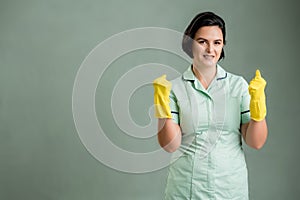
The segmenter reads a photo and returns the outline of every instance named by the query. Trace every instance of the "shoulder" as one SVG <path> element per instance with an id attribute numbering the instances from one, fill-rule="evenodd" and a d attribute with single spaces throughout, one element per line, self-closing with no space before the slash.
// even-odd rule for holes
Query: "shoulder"
<path id="1" fill-rule="evenodd" d="M 217 71 L 217 80 L 227 80 L 225 81 L 231 85 L 242 84 L 247 83 L 245 79 L 240 75 L 235 74 L 226 70 L 220 65 L 218 63 L 217 68 L 218 66 Z"/>
<path id="2" fill-rule="evenodd" d="M 180 93 L 184 92 L 185 88 L 185 80 L 184 80 L 182 75 L 180 75 L 180 76 L 170 81 L 172 84 L 172 91 L 175 95 L 182 94 Z"/>
<path id="3" fill-rule="evenodd" d="M 234 96 L 242 96 L 246 94 L 248 94 L 248 84 L 244 77 L 240 75 L 235 74 L 228 72 L 227 71 L 228 77 L 228 81 L 229 89 L 230 93 Z"/>
<path id="4" fill-rule="evenodd" d="M 195 79 L 193 73 L 191 69 L 191 66 L 188 66 L 184 72 L 179 76 L 176 78 L 172 80 L 171 79 L 171 83 L 175 86 L 180 85 L 184 85 L 187 81 L 192 80 L 194 80 Z"/>
<path id="5" fill-rule="evenodd" d="M 170 81 L 172 84 L 172 86 L 176 85 L 181 84 L 184 82 L 183 77 L 183 75 L 180 75 L 180 76 L 174 79 L 170 80 Z"/>
<path id="6" fill-rule="evenodd" d="M 234 74 L 230 72 L 227 72 L 228 80 L 229 83 L 231 87 L 239 87 L 239 86 L 243 87 L 247 86 L 248 88 L 248 84 L 244 77 L 240 75 Z"/>

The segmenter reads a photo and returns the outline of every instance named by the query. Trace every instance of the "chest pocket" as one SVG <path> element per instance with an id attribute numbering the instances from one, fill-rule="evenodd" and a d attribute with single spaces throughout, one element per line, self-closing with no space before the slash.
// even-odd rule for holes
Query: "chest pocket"
<path id="1" fill-rule="evenodd" d="M 242 98 L 240 93 L 242 92 L 239 90 L 233 89 L 235 90 L 230 89 L 229 93 L 231 94 L 229 95 L 228 96 L 228 112 L 226 112 L 226 119 L 230 119 L 226 121 L 226 125 L 227 125 L 229 130 L 237 130 L 240 128 L 241 116 L 241 98 Z"/>
<path id="2" fill-rule="evenodd" d="M 180 126 L 183 134 L 188 134 L 193 133 L 195 132 L 194 121 L 192 114 L 191 115 L 192 110 L 191 107 L 192 109 L 191 103 L 189 99 L 184 99 L 180 98 L 182 99 L 178 100 L 179 112 Z"/>
<path id="3" fill-rule="evenodd" d="M 239 129 L 240 115 L 240 104 L 241 98 L 238 90 L 234 90 L 234 91 L 230 88 L 228 83 L 224 82 L 226 83 L 219 87 L 218 86 L 216 91 L 212 93 L 212 97 L 214 104 L 212 110 L 212 119 L 214 122 L 218 130 L 227 131 L 237 130 Z"/>
<path id="4" fill-rule="evenodd" d="M 182 81 L 176 84 L 173 84 L 173 90 L 176 96 L 179 109 L 180 126 L 183 134 L 200 133 L 203 131 L 207 130 L 209 123 L 208 102 L 208 98 L 200 92 L 195 90 L 192 86 L 190 81 Z"/>

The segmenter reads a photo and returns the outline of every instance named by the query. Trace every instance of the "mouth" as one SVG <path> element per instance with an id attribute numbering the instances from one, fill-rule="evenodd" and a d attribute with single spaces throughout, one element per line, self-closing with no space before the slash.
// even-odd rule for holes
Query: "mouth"
<path id="1" fill-rule="evenodd" d="M 204 55 L 202 56 L 206 59 L 213 59 L 215 57 L 212 55 Z"/>

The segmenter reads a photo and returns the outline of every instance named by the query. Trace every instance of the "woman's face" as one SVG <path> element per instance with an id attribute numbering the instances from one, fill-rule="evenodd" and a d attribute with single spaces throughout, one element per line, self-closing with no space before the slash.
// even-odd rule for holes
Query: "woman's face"
<path id="1" fill-rule="evenodd" d="M 217 63 L 221 55 L 222 49 L 224 45 L 222 30 L 217 26 L 204 26 L 199 29 L 198 30 L 195 35 L 192 47 L 193 57 L 194 62 L 196 65 L 207 66 L 216 66 Z"/>

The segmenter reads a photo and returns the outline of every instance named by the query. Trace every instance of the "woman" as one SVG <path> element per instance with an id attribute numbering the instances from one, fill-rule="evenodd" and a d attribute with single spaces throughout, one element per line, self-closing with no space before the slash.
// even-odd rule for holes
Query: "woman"
<path id="1" fill-rule="evenodd" d="M 154 102 L 159 125 L 158 138 L 159 144 L 168 152 L 173 152 L 173 161 L 169 168 L 167 183 L 165 193 L 165 199 L 169 200 L 182 199 L 195 199 L 199 200 L 220 199 L 241 200 L 248 199 L 248 186 L 247 169 L 242 144 L 242 138 L 251 148 L 260 149 L 264 144 L 267 137 L 266 109 L 264 89 L 267 82 L 261 76 L 259 70 L 256 71 L 256 76 L 248 85 L 244 78 L 225 71 L 217 62 L 225 57 L 224 50 L 226 32 L 224 19 L 211 12 L 205 12 L 197 15 L 186 28 L 182 43 L 182 48 L 192 59 L 192 63 L 182 75 L 171 82 L 167 81 L 165 75 L 154 80 Z M 183 154 L 178 157 L 178 152 Z"/>

